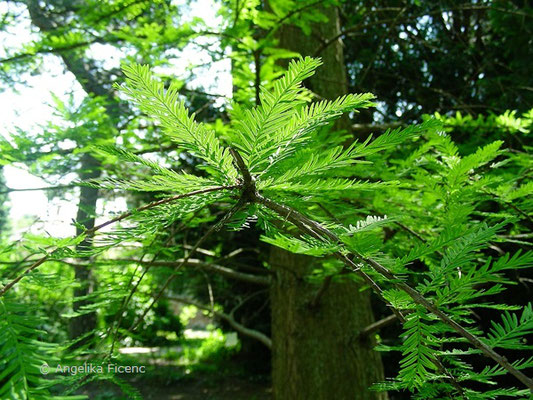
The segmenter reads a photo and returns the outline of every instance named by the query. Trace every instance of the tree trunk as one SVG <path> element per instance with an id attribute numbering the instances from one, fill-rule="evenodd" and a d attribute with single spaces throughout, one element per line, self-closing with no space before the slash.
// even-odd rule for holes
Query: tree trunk
<path id="1" fill-rule="evenodd" d="M 318 285 L 311 284 L 305 280 L 313 268 L 313 258 L 293 254 L 278 248 L 272 248 L 270 263 L 275 276 L 271 289 L 272 329 L 272 362 L 273 396 L 274 400 L 327 400 L 386 399 L 386 394 L 368 391 L 368 386 L 384 378 L 379 355 L 372 350 L 373 341 L 360 341 L 357 332 L 374 321 L 367 292 L 360 292 L 357 284 L 348 280 L 340 283 L 332 282 L 316 307 L 312 307 L 311 303 L 318 289 Z"/>
<path id="2" fill-rule="evenodd" d="M 376 344 L 372 339 L 361 341 L 357 333 L 374 321 L 370 301 L 370 291 L 361 292 L 358 284 L 347 279 L 339 281 L 333 280 L 314 308 L 311 304 L 320 286 L 309 283 L 306 278 L 314 270 L 313 258 L 294 254 L 278 248 L 271 248 L 270 262 L 274 277 L 271 290 L 272 326 L 272 364 L 273 396 L 274 400 L 330 400 L 380 400 L 387 399 L 386 393 L 378 393 L 367 390 L 370 385 L 383 379 L 383 368 L 379 354 L 371 349 Z M 343 56 L 342 45 L 340 41 L 327 48 L 321 56 L 324 64 L 308 82 L 308 87 L 323 98 L 332 99 L 347 93 L 347 82 Z M 320 39 L 334 37 L 339 31 L 339 20 L 336 7 L 318 7 L 328 18 L 328 23 L 313 24 L 311 36 L 305 36 L 298 27 L 284 26 L 280 31 L 280 47 L 299 52 L 303 56 L 312 55 L 320 45 Z M 350 120 L 346 117 L 336 124 L 336 129 L 350 130 Z"/>
<path id="3" fill-rule="evenodd" d="M 85 230 L 92 229 L 95 224 L 95 211 L 98 198 L 98 188 L 86 187 L 82 186 L 80 189 L 80 194 L 76 219 L 77 224 L 82 225 L 76 227 L 76 236 L 82 234 Z M 75 278 L 79 286 L 74 289 L 74 299 L 73 310 L 76 311 L 93 302 L 89 299 L 76 301 L 77 298 L 91 294 L 95 289 L 95 281 L 90 266 L 90 262 L 80 266 L 78 265 L 74 267 Z M 74 339 L 79 337 L 95 329 L 97 325 L 96 313 L 93 312 L 72 318 L 69 328 L 70 337 Z M 101 175 L 100 162 L 86 152 L 82 157 L 81 162 L 80 170 L 78 174 L 81 180 L 96 179 Z M 92 237 L 87 237 L 75 247 L 77 251 L 91 250 L 92 246 Z M 80 261 L 90 261 L 89 257 Z"/>
<path id="4" fill-rule="evenodd" d="M 9 192 L 1 192 L 7 190 L 7 186 L 5 180 L 3 172 L 3 166 L 0 166 L 0 241 L 4 233 L 4 230 L 7 224 L 7 220 L 9 209 L 7 202 L 9 198 Z"/>

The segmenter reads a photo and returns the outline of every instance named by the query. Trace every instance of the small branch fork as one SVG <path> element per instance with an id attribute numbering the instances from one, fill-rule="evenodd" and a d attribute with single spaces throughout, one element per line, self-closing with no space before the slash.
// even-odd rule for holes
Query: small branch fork
<path id="1" fill-rule="evenodd" d="M 486 356 L 492 359 L 523 383 L 526 386 L 533 391 L 533 380 L 511 365 L 506 359 L 483 342 L 475 335 L 471 333 L 438 308 L 415 289 L 410 286 L 398 278 L 389 270 L 378 262 L 371 258 L 364 257 L 359 254 L 353 254 L 356 258 L 373 268 L 377 272 L 385 277 L 397 288 L 407 293 L 416 303 L 421 305 L 453 329 L 477 348 Z M 276 212 L 295 224 L 300 229 L 318 239 L 328 239 L 334 241 L 334 243 L 341 243 L 340 239 L 333 233 L 316 222 L 311 220 L 294 210 L 286 206 L 278 204 L 258 194 L 258 201 L 265 206 Z M 340 253 L 336 253 L 335 256 L 340 259 L 354 272 L 361 274 L 362 272 L 348 257 Z M 367 276 L 363 276 L 366 281 Z"/>
<path id="2" fill-rule="evenodd" d="M 492 359 L 521 382 L 533 392 L 533 380 L 517 369 L 503 356 L 487 345 L 478 337 L 470 332 L 437 307 L 420 293 L 397 277 L 387 268 L 375 260 L 357 253 L 352 252 L 353 256 L 361 262 L 368 265 L 377 272 L 386 278 L 397 288 L 408 294 L 416 304 L 421 305 L 477 348 L 486 356 Z M 296 226 L 300 231 L 320 240 L 326 239 L 336 243 L 342 243 L 338 236 L 317 222 L 312 220 L 295 210 L 285 205 L 279 204 L 263 196 L 256 191 L 254 182 L 241 157 L 236 150 L 232 149 L 230 151 L 243 177 L 243 190 L 249 201 L 259 203 L 280 215 Z M 381 297 L 381 290 L 378 285 L 347 256 L 337 251 L 334 255 L 344 263 L 350 272 L 359 274 L 374 288 Z M 391 309 L 401 321 L 406 320 L 404 316 L 392 306 Z M 436 365 L 440 369 L 444 367 L 438 360 Z"/>
<path id="3" fill-rule="evenodd" d="M 247 282 L 262 286 L 268 286 L 270 283 L 270 278 L 266 275 L 260 275 L 241 272 L 235 269 L 224 266 L 220 264 L 208 262 L 195 258 L 190 258 L 185 264 L 185 266 L 213 272 L 231 279 Z M 179 259 L 172 261 L 155 261 L 131 259 L 110 258 L 92 263 L 95 264 L 107 265 L 119 263 L 132 263 L 149 267 L 166 267 L 173 268 L 181 263 L 184 259 Z M 25 260 L 16 262 L 6 261 L 0 261 L 0 265 L 31 264 L 37 260 Z M 64 260 L 54 260 L 57 262 L 72 266 L 86 266 L 85 264 L 81 264 Z M 196 253 L 200 253 L 197 249 Z"/>
<path id="4" fill-rule="evenodd" d="M 368 337 L 374 333 L 391 324 L 395 322 L 397 319 L 396 315 L 392 314 L 388 316 L 369 325 L 363 329 L 359 332 L 359 336 L 360 338 L 364 338 Z"/>

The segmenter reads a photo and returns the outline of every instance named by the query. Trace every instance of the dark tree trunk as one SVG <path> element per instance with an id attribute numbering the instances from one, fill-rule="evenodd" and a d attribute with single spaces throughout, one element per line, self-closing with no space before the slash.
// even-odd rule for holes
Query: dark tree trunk
<path id="1" fill-rule="evenodd" d="M 368 294 L 360 292 L 357 284 L 353 282 L 332 283 L 315 308 L 310 305 L 319 287 L 311 284 L 306 279 L 313 267 L 313 258 L 293 254 L 277 248 L 272 248 L 270 262 L 275 275 L 271 290 L 272 324 L 272 359 L 273 399 L 278 400 L 328 400 L 385 399 L 387 395 L 368 391 L 367 387 L 383 378 L 382 365 L 378 354 L 371 349 L 373 343 L 369 341 L 361 341 L 358 337 L 358 332 L 373 321 Z"/>
<path id="2" fill-rule="evenodd" d="M 10 194 L 4 191 L 7 189 L 3 173 L 3 166 L 0 166 L 0 240 L 4 232 L 5 227 L 7 223 L 7 217 L 9 212 L 9 208 L 7 202 Z"/>
<path id="3" fill-rule="evenodd" d="M 95 211 L 98 198 L 98 189 L 91 187 L 82 187 L 80 189 L 80 194 L 76 219 L 77 224 L 82 225 L 76 227 L 76 235 L 82 234 L 85 230 L 93 228 L 95 224 Z M 87 261 L 81 265 L 74 266 L 75 280 L 80 285 L 74 289 L 74 299 L 91 294 L 95 288 L 95 282 L 90 265 L 90 256 L 80 261 Z M 81 315 L 72 319 L 69 328 L 70 338 L 77 338 L 95 329 L 97 324 L 96 314 L 94 312 Z M 79 175 L 81 180 L 96 179 L 101 175 L 100 162 L 86 152 L 82 157 Z M 76 250 L 79 251 L 90 250 L 93 244 L 92 237 L 87 237 L 82 242 L 77 245 Z M 84 300 L 76 301 L 73 305 L 73 309 L 76 311 L 81 309 L 85 306 L 92 303 L 88 298 Z"/>
<path id="4" fill-rule="evenodd" d="M 386 394 L 368 391 L 370 385 L 383 379 L 383 368 L 379 354 L 371 349 L 375 344 L 372 339 L 363 341 L 358 338 L 358 332 L 374 321 L 368 291 L 361 292 L 358 284 L 350 280 L 332 281 L 315 306 L 311 305 L 320 285 L 310 284 L 306 278 L 317 265 L 312 263 L 317 259 L 290 253 L 278 248 L 272 248 L 270 262 L 274 276 L 271 292 L 272 322 L 272 359 L 273 399 L 278 400 L 330 400 L 380 400 L 388 398 Z M 343 56 L 342 45 L 339 41 L 325 50 L 321 56 L 324 64 L 306 85 L 322 98 L 332 99 L 347 93 L 347 82 Z M 339 31 L 339 20 L 336 8 L 320 7 L 319 11 L 327 15 L 329 22 L 314 25 L 310 36 L 304 35 L 298 27 L 284 26 L 280 32 L 280 47 L 300 52 L 303 56 L 314 55 L 322 40 L 335 36 Z M 336 129 L 350 130 L 350 120 L 346 117 L 337 123 Z"/>

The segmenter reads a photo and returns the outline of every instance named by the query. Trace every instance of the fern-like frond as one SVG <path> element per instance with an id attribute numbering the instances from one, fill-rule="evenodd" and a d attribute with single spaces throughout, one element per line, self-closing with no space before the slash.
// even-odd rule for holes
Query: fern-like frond
<path id="1" fill-rule="evenodd" d="M 512 314 L 508 312 L 504 312 L 502 316 L 502 324 L 493 321 L 491 330 L 488 336 L 488 344 L 492 347 L 496 347 L 519 350 L 532 349 L 533 345 L 527 342 L 527 336 L 533 334 L 533 308 L 530 302 L 523 310 L 519 319 L 516 314 Z"/>
<path id="2" fill-rule="evenodd" d="M 374 229 L 385 225 L 391 222 L 386 215 L 382 217 L 380 216 L 376 216 L 368 215 L 365 220 L 360 220 L 355 223 L 355 225 L 350 224 L 346 229 L 346 235 L 352 235 L 360 233 Z"/>
<path id="3" fill-rule="evenodd" d="M 290 237 L 281 233 L 277 233 L 274 237 L 261 236 L 261 240 L 265 242 L 284 249 L 293 253 L 303 254 L 318 257 L 322 257 L 340 250 L 339 246 L 332 243 L 320 241 L 309 236 L 305 236 L 298 238 Z"/>
<path id="4" fill-rule="evenodd" d="M 97 150 L 109 155 L 115 156 L 122 160 L 141 164 L 150 168 L 156 175 L 144 180 L 138 179 L 102 178 L 84 182 L 82 184 L 99 188 L 131 190 L 138 191 L 168 191 L 179 194 L 201 189 L 217 186 L 218 182 L 214 179 L 210 179 L 182 172 L 177 172 L 168 168 L 161 166 L 155 161 L 148 160 L 126 150 L 111 146 L 94 146 Z"/>
<path id="5" fill-rule="evenodd" d="M 389 149 L 394 148 L 408 140 L 416 137 L 425 132 L 433 132 L 437 131 L 441 128 L 441 124 L 436 120 L 430 119 L 418 125 L 412 125 L 405 128 L 397 128 L 393 130 L 389 129 L 385 132 L 373 140 L 371 136 L 363 143 L 359 143 L 355 142 L 347 151 L 351 158 L 357 158 L 366 157 L 375 153 Z"/>
<path id="6" fill-rule="evenodd" d="M 457 227 L 451 226 L 446 229 L 436 238 L 426 243 L 422 242 L 415 243 L 414 247 L 410 249 L 406 255 L 397 259 L 397 268 L 400 268 L 409 263 L 417 259 L 431 254 L 441 249 L 445 246 L 463 237 L 465 233 L 462 227 Z"/>
<path id="7" fill-rule="evenodd" d="M 213 192 L 181 199 L 173 203 L 164 204 L 141 212 L 136 212 L 128 219 L 129 223 L 128 226 L 117 227 L 110 231 L 102 235 L 97 235 L 95 238 L 93 253 L 98 253 L 124 242 L 137 242 L 141 241 L 145 238 L 156 234 L 176 221 L 181 221 L 188 216 L 200 211 L 205 208 L 210 204 L 227 198 L 227 193 L 217 192 Z"/>
<path id="8" fill-rule="evenodd" d="M 406 336 L 403 345 L 404 349 L 403 353 L 404 357 L 400 362 L 401 368 L 398 377 L 409 389 L 419 388 L 425 383 L 436 368 L 434 362 L 435 348 L 438 342 L 437 338 L 434 335 L 434 327 L 423 317 L 424 311 L 418 310 L 407 316 L 404 325 Z"/>
<path id="9" fill-rule="evenodd" d="M 147 180 L 138 180 L 126 179 L 108 178 L 96 179 L 89 182 L 84 182 L 83 184 L 95 187 L 109 189 L 119 189 L 137 191 L 165 191 L 172 192 L 176 194 L 186 193 L 191 191 L 218 186 L 216 181 L 185 173 L 174 173 L 174 177 L 156 175 Z"/>
<path id="10" fill-rule="evenodd" d="M 274 87 L 272 93 L 262 87 L 260 94 L 260 105 L 252 109 L 240 113 L 239 118 L 234 120 L 235 128 L 238 132 L 238 147 L 242 151 L 244 160 L 248 160 L 248 167 L 254 171 L 254 160 L 258 158 L 257 149 L 272 137 L 276 137 L 279 129 L 285 125 L 295 112 L 306 100 L 303 96 L 304 90 L 300 84 L 303 80 L 313 75 L 316 68 L 321 65 L 321 60 L 308 57 L 297 61 L 291 61 L 287 71 L 283 77 L 274 82 Z"/>
<path id="11" fill-rule="evenodd" d="M 533 251 L 528 251 L 523 253 L 519 249 L 511 258 L 508 253 L 500 257 L 493 263 L 491 268 L 493 272 L 498 272 L 506 270 L 516 270 L 526 268 L 530 268 L 533 264 Z"/>
<path id="12" fill-rule="evenodd" d="M 119 88 L 125 93 L 137 104 L 142 111 L 160 122 L 168 136 L 185 150 L 205 161 L 207 165 L 204 167 L 216 178 L 219 183 L 233 182 L 238 174 L 232 164 L 232 158 L 228 151 L 224 148 L 213 130 L 207 128 L 205 124 L 199 124 L 194 121 L 194 114 L 189 115 L 183 101 L 179 100 L 179 88 L 172 84 L 167 90 L 162 83 L 153 77 L 148 66 L 134 64 L 129 66 L 124 66 L 123 70 L 126 76 L 126 85 Z"/>
<path id="13" fill-rule="evenodd" d="M 116 157 L 120 160 L 123 161 L 135 163 L 143 165 L 149 168 L 154 172 L 158 174 L 173 177 L 176 173 L 176 172 L 167 168 L 163 167 L 156 162 L 145 158 L 140 156 L 125 149 L 114 146 L 108 145 L 96 145 L 92 147 L 96 150 L 104 154 Z"/>
<path id="14" fill-rule="evenodd" d="M 468 283 L 473 282 L 468 279 L 469 263 L 476 258 L 476 252 L 485 247 L 488 241 L 495 236 L 498 231 L 506 224 L 504 223 L 499 224 L 489 227 L 485 223 L 470 232 L 465 234 L 456 240 L 446 249 L 439 266 L 432 267 L 429 274 L 430 280 L 426 282 L 422 291 L 425 292 L 432 290 L 438 289 L 449 284 L 450 277 L 454 275 L 459 275 L 455 272 L 458 270 L 464 275 L 464 279 Z M 458 292 L 460 287 L 457 287 Z"/>
<path id="15" fill-rule="evenodd" d="M 45 342 L 40 338 L 48 334 L 40 328 L 47 321 L 38 315 L 37 310 L 15 301 L 12 296 L 0 297 L 0 399 L 18 399 L 22 400 L 39 399 L 54 399 L 46 388 L 47 383 L 40 369 L 42 365 L 50 363 L 53 358 L 54 344 Z"/>
<path id="16" fill-rule="evenodd" d="M 499 389 L 487 390 L 481 392 L 469 389 L 465 390 L 465 395 L 468 399 L 473 400 L 494 400 L 504 398 L 518 398 L 522 400 L 530 399 L 529 395 L 531 393 L 529 389 L 505 388 L 497 388 Z"/>
<path id="17" fill-rule="evenodd" d="M 465 181 L 473 170 L 487 163 L 500 154 L 500 150 L 499 150 L 503 143 L 502 141 L 496 141 L 478 149 L 475 153 L 462 158 L 454 157 L 447 158 L 446 160 L 450 169 L 447 178 L 448 184 L 453 187 Z"/>
<path id="18" fill-rule="evenodd" d="M 513 201 L 520 198 L 524 198 L 528 197 L 531 199 L 533 196 L 533 181 L 530 181 L 519 186 L 515 188 L 510 188 L 506 185 L 501 185 L 503 186 L 498 188 L 495 194 L 499 196 L 506 201 Z"/>
<path id="19" fill-rule="evenodd" d="M 372 190 L 386 186 L 394 185 L 394 182 L 380 183 L 382 182 L 374 182 L 358 181 L 350 179 L 340 178 L 317 178 L 315 179 L 306 179 L 298 182 L 280 182 L 273 184 L 265 183 L 264 186 L 266 186 L 265 193 L 274 192 L 289 192 L 308 195 L 307 196 L 324 194 L 339 191 L 343 191 L 343 197 L 348 198 L 355 193 L 353 191 Z M 258 187 L 264 187 L 261 183 Z"/>
<path id="20" fill-rule="evenodd" d="M 326 149 L 319 154 L 315 151 L 309 150 L 298 151 L 291 159 L 295 166 L 276 176 L 272 179 L 272 183 L 282 182 L 286 182 L 312 176 L 319 176 L 326 173 L 330 174 L 334 171 L 343 168 L 349 167 L 354 161 L 347 155 L 342 146 L 337 146 L 330 149 Z M 270 174 L 263 174 L 261 179 L 265 180 Z"/>
<path id="21" fill-rule="evenodd" d="M 490 366 L 487 366 L 482 370 L 478 372 L 472 371 L 464 371 L 462 375 L 457 379 L 460 381 L 469 380 L 492 384 L 496 384 L 492 380 L 493 377 L 501 376 L 506 374 L 506 370 L 499 365 L 494 365 Z M 515 360 L 512 364 L 516 369 L 521 370 L 533 367 L 533 356 L 526 359 Z"/>
<path id="22" fill-rule="evenodd" d="M 259 143 L 250 159 L 250 168 L 252 172 L 264 174 L 270 170 L 278 163 L 289 157 L 297 151 L 302 146 L 302 142 L 308 140 L 312 137 L 312 133 L 316 132 L 320 127 L 327 125 L 336 119 L 340 117 L 343 113 L 357 109 L 371 107 L 373 104 L 374 95 L 367 93 L 362 94 L 350 94 L 340 97 L 335 100 L 331 101 L 326 100 L 313 103 L 294 112 L 292 118 L 284 125 L 279 125 L 275 134 L 267 137 L 260 143 Z"/>

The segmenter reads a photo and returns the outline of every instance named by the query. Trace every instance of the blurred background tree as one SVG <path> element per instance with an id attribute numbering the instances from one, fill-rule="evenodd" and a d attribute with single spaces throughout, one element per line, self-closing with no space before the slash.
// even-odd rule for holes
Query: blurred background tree
<path id="1" fill-rule="evenodd" d="M 7 200 L 8 202 L 8 193 L 6 190 L 5 179 L 2 168 L 0 166 L 0 204 L 2 204 L 0 207 L 0 238 L 4 235 L 7 229 L 8 218 L 9 210 Z"/>

